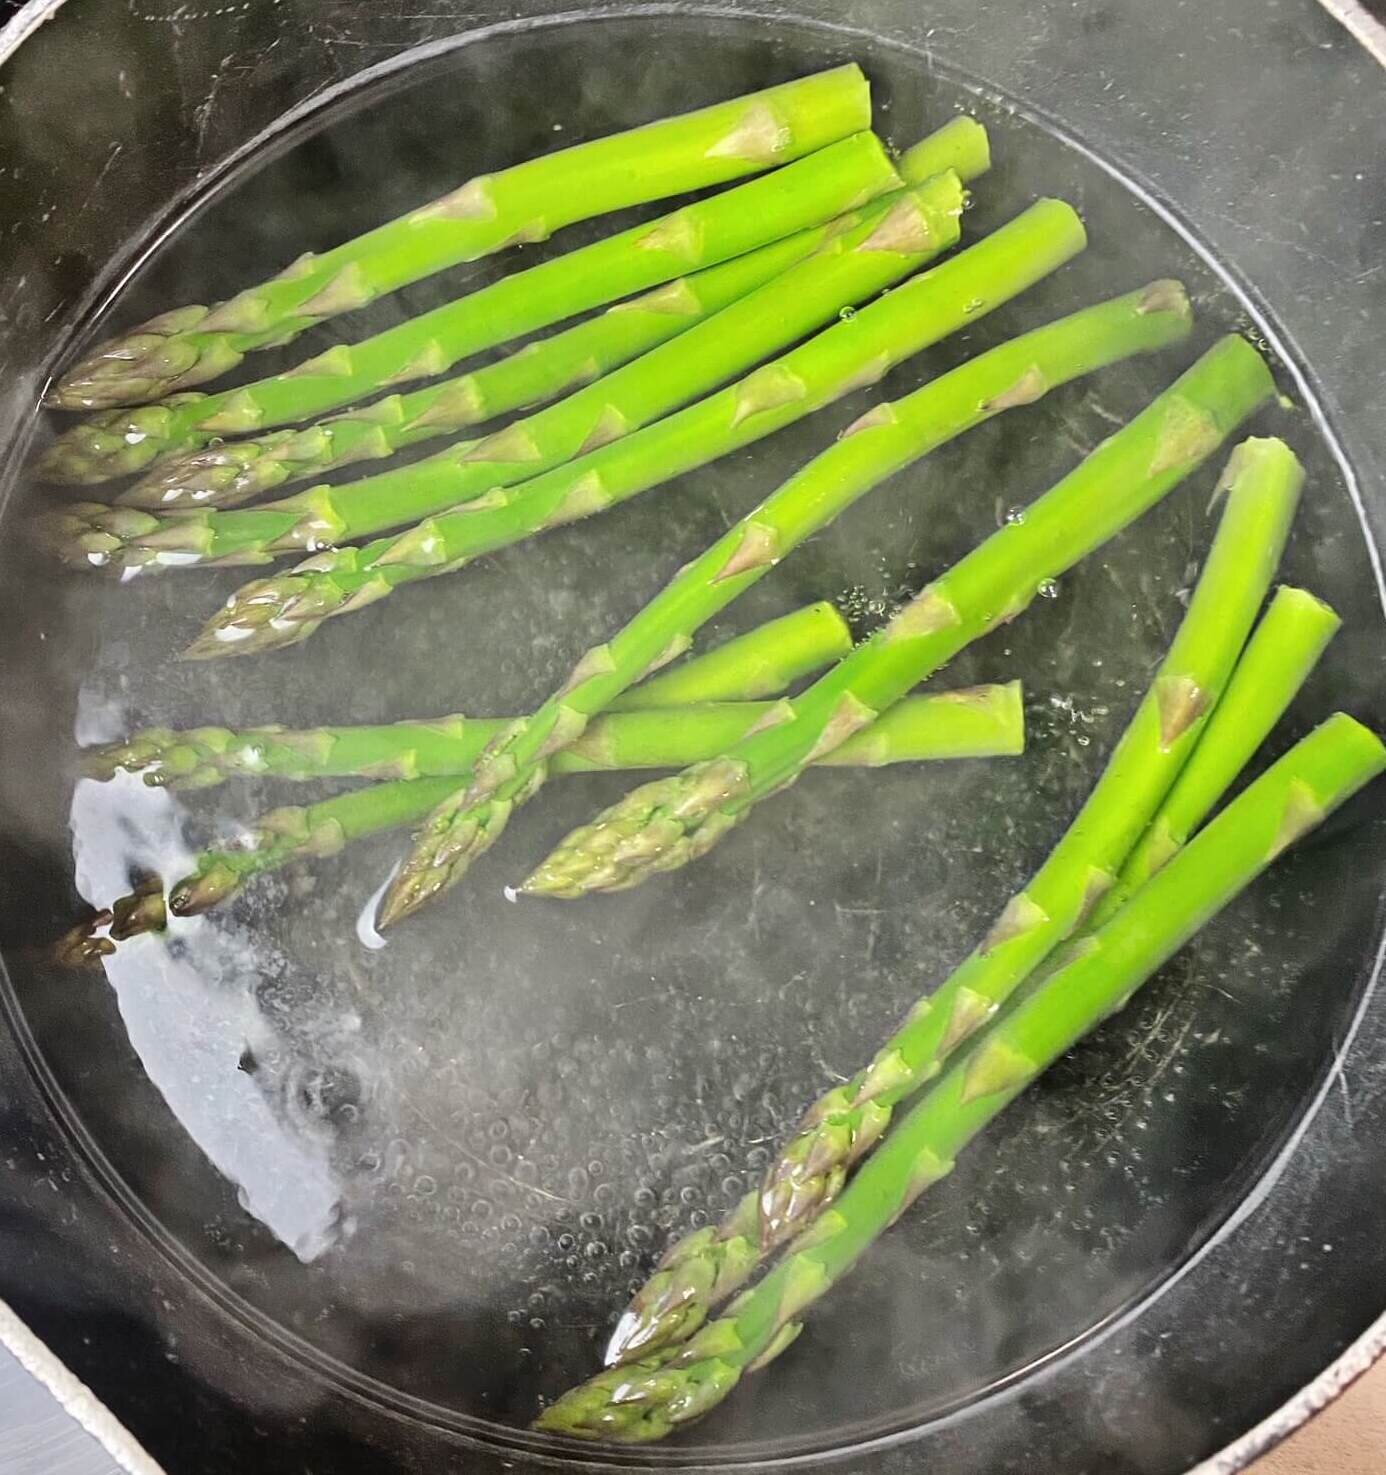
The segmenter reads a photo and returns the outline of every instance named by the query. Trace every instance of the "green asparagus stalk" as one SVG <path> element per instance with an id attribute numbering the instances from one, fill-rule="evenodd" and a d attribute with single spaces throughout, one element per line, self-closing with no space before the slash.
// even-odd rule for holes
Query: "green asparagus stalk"
<path id="1" fill-rule="evenodd" d="M 468 866 L 498 838 L 516 805 L 526 802 L 545 780 L 547 759 L 580 737 L 588 721 L 645 672 L 685 649 L 700 625 L 880 481 L 936 447 L 1006 409 L 1034 402 L 1054 386 L 1123 358 L 1175 342 L 1190 330 L 1190 310 L 1178 283 L 1163 282 L 1052 323 L 967 363 L 894 405 L 879 406 L 853 423 L 834 446 L 767 498 L 689 565 L 613 639 L 584 656 L 564 687 L 490 748 L 479 764 L 472 786 L 438 807 L 417 838 L 414 851 L 384 896 L 382 925 L 407 914 L 461 878 Z"/>
<path id="2" fill-rule="evenodd" d="M 1198 743 L 1206 717 L 1228 682 L 1279 560 L 1301 491 L 1304 473 L 1281 442 L 1249 441 L 1236 451 L 1229 466 L 1227 505 L 1203 571 L 1175 640 L 1091 795 L 1045 863 L 1002 913 L 981 945 L 931 994 L 923 996 L 863 1070 L 819 1099 L 766 1172 L 755 1213 L 739 1204 L 724 1225 L 694 1232 L 673 1246 L 622 1316 L 606 1352 L 608 1362 L 628 1362 L 693 1333 L 718 1301 L 735 1291 L 772 1250 L 805 1231 L 839 1194 L 851 1169 L 887 1131 L 896 1107 L 937 1074 L 946 1059 L 984 1025 L 1056 946 L 1076 929 L 1115 876 Z"/>
<path id="3" fill-rule="evenodd" d="M 800 680 L 838 659 L 852 644 L 850 629 L 840 611 L 828 601 L 819 601 L 768 622 L 697 655 L 686 658 L 624 693 L 612 710 L 626 711 L 698 705 L 703 703 L 756 701 L 781 695 Z"/>
<path id="4" fill-rule="evenodd" d="M 215 474 L 241 470 L 248 495 L 271 488 L 279 459 L 285 463 L 281 480 L 314 474 L 315 458 L 339 465 L 362 448 L 360 420 L 420 439 L 500 414 L 518 404 L 544 398 L 590 357 L 634 356 L 643 335 L 648 347 L 690 325 L 701 303 L 722 305 L 816 249 L 836 218 L 900 183 L 877 138 L 864 132 L 747 185 L 518 273 L 352 345 L 343 344 L 284 373 L 214 394 L 180 394 L 160 404 L 97 415 L 65 432 L 40 460 L 38 471 L 52 481 L 90 483 L 156 466 L 169 468 L 167 484 L 156 473 L 134 505 L 179 507 L 177 469 L 182 457 L 193 456 L 188 491 L 236 488 Z M 396 396 L 373 420 L 362 410 L 333 423 L 332 439 L 320 441 L 304 430 L 299 441 L 271 437 L 220 463 L 212 450 L 199 460 L 195 453 L 227 434 L 246 434 L 316 415 L 378 391 L 442 372 L 464 358 L 611 301 L 665 284 L 650 306 L 660 318 L 616 319 L 540 347 L 478 381 L 468 375 L 409 398 L 395 418 Z M 953 133 L 927 152 L 936 157 L 951 151 L 969 168 L 976 163 L 976 146 Z M 253 452 L 262 445 L 266 464 L 256 473 Z M 711 278 L 697 268 L 726 267 Z M 734 270 L 730 264 L 744 255 L 753 258 Z M 688 271 L 697 272 L 691 284 L 679 284 Z"/>
<path id="5" fill-rule="evenodd" d="M 1123 865 L 1115 885 L 1099 900 L 1087 927 L 1099 927 L 1186 843 L 1221 799 L 1281 718 L 1341 624 L 1339 616 L 1325 603 L 1303 590 L 1285 585 L 1277 590 L 1245 649 L 1224 692 L 1207 719 L 1203 733 L 1161 807 Z M 1237 449 L 1238 458 L 1273 458 L 1275 442 L 1250 440 Z M 1257 474 L 1246 460 L 1228 470 L 1233 475 Z"/>
<path id="6" fill-rule="evenodd" d="M 405 779 L 452 774 L 468 770 L 498 726 L 455 714 L 436 719 L 371 726 L 325 727 L 295 731 L 276 726 L 234 731 L 219 726 L 178 731 L 148 728 L 120 742 L 87 751 L 82 765 L 85 776 L 105 781 L 120 771 L 141 772 L 149 786 L 201 790 L 234 776 L 306 779 L 336 776 Z M 841 657 L 852 647 L 850 632 L 841 614 L 828 602 L 818 602 L 771 621 L 677 665 L 625 693 L 612 710 L 631 711 L 718 702 L 751 702 L 777 695 Z"/>
<path id="7" fill-rule="evenodd" d="M 546 1408 L 535 1422 L 538 1428 L 571 1437 L 626 1443 L 654 1441 L 706 1413 L 730 1393 L 744 1373 L 766 1365 L 799 1334 L 803 1312 L 833 1286 L 923 1191 L 949 1174 L 959 1153 L 1032 1081 L 1110 1015 L 1117 1013 L 1159 968 L 1286 849 L 1386 768 L 1386 750 L 1376 736 L 1347 716 L 1334 715 L 1255 782 L 1085 943 L 1081 955 L 993 1028 L 935 1084 L 867 1161 L 837 1202 L 760 1283 L 687 1343 L 628 1366 L 608 1369 Z"/>
<path id="8" fill-rule="evenodd" d="M 147 477 L 117 499 L 120 504 L 159 510 L 239 505 L 292 480 L 324 475 L 339 466 L 387 457 L 398 450 L 553 398 L 606 373 L 680 333 L 811 254 L 840 225 L 840 221 L 811 226 L 735 259 L 668 283 L 641 298 L 619 304 L 601 316 L 460 377 L 344 413 L 308 428 L 276 431 L 254 439 L 217 444 L 161 458 Z M 915 185 L 952 168 L 965 183 L 990 165 L 985 130 L 971 119 L 956 119 L 915 146 L 901 159 L 900 176 Z M 860 170 L 875 165 L 862 194 L 888 178 L 883 157 L 871 136 L 865 134 L 770 177 L 777 180 L 839 151 L 855 149 L 868 154 Z M 124 455 L 124 426 L 99 432 Z M 370 368 L 359 344 L 352 351 L 359 375 Z M 69 431 L 60 462 L 83 432 Z M 846 200 L 853 176 L 847 176 L 839 193 Z M 745 212 L 761 208 L 756 201 L 746 200 Z M 741 189 L 759 189 L 769 182 L 762 180 Z"/>
<path id="9" fill-rule="evenodd" d="M 539 157 L 469 182 L 431 203 L 321 254 L 307 253 L 275 277 L 212 307 L 190 306 L 167 312 L 93 350 L 61 379 L 46 401 L 59 409 L 90 409 L 143 403 L 218 376 L 236 366 L 248 351 L 287 343 L 318 321 L 360 308 L 416 280 L 516 244 L 542 241 L 561 227 L 628 207 L 735 180 L 802 157 L 870 126 L 870 88 L 857 66 L 847 66 Z M 637 287 L 617 287 L 614 297 Z"/>
<path id="10" fill-rule="evenodd" d="M 761 1199 L 761 1244 L 768 1250 L 799 1234 L 837 1195 L 848 1171 L 888 1127 L 893 1108 L 939 1071 L 944 1060 L 989 1019 L 1057 945 L 1077 929 L 1116 876 L 1198 743 L 1207 717 L 1229 680 L 1279 563 L 1302 489 L 1304 473 L 1293 453 L 1279 440 L 1252 440 L 1240 447 L 1228 466 L 1226 509 L 1185 618 L 1150 688 L 1084 806 L 1043 865 L 1000 914 L 979 947 L 908 1018 L 861 1073 L 811 1107 L 800 1130 L 766 1173 Z"/>
<path id="11" fill-rule="evenodd" d="M 1341 623 L 1333 609 L 1306 591 L 1286 586 L 1278 590 L 1240 657 L 1224 693 L 1205 722 L 1204 731 L 1156 815 L 1127 858 L 1113 886 L 1104 892 L 1078 931 L 1063 942 L 1025 982 L 1025 991 L 1035 990 L 1079 952 L 1087 935 L 1104 924 L 1189 838 L 1220 801 L 1285 712 Z M 1238 456 L 1264 456 L 1263 443 L 1251 439 L 1238 449 Z"/>
<path id="12" fill-rule="evenodd" d="M 135 509 L 76 503 L 50 520 L 61 552 L 76 566 L 142 567 L 264 563 L 287 552 L 310 551 L 396 526 L 533 476 L 649 424 L 828 322 L 847 306 L 865 300 L 957 242 L 964 199 L 962 184 L 951 172 L 864 208 L 851 228 L 830 235 L 814 254 L 681 334 L 559 401 L 480 440 L 462 441 L 426 460 L 343 486 L 325 484 L 256 508 L 172 513 L 162 517 Z"/>
<path id="13" fill-rule="evenodd" d="M 1080 220 L 1066 204 L 1047 199 L 983 240 L 717 394 L 615 443 L 520 485 L 427 520 L 405 533 L 360 547 L 331 550 L 287 571 L 245 584 L 207 625 L 186 654 L 197 659 L 256 653 L 292 645 L 312 635 L 326 618 L 364 608 L 402 585 L 455 570 L 475 556 L 628 499 L 782 428 L 856 388 L 875 382 L 891 367 L 1012 298 L 1077 254 L 1086 243 Z"/>
<path id="14" fill-rule="evenodd" d="M 919 182 L 951 168 L 966 182 L 988 172 L 991 166 L 990 140 L 986 128 L 974 118 L 960 114 L 904 152 L 897 163 L 897 169 L 902 179 L 908 183 Z"/>
<path id="15" fill-rule="evenodd" d="M 809 758 L 866 726 L 908 689 L 991 629 L 1023 612 L 1039 590 L 1148 509 L 1199 465 L 1245 417 L 1271 396 L 1275 387 L 1264 361 L 1247 342 L 1234 336 L 1225 338 L 1155 402 L 1027 510 L 1022 520 L 1001 529 L 923 591 L 870 639 L 786 706 L 784 722 L 752 735 L 720 758 L 658 783 L 645 785 L 563 842 L 524 885 L 530 893 L 567 897 L 631 887 L 704 854 L 762 799 L 790 784 Z M 860 457 L 893 457 L 917 438 L 918 396 L 875 411 L 856 440 Z M 1163 698 L 1171 713 L 1177 713 L 1181 687 Z M 1049 382 L 1045 374 L 1030 372 L 1037 392 Z"/>
<path id="16" fill-rule="evenodd" d="M 311 806 L 279 808 L 257 822 L 242 845 L 203 852 L 194 872 L 171 888 L 169 907 L 177 916 L 197 915 L 227 899 L 252 878 L 300 859 L 330 856 L 355 839 L 420 820 L 465 779 L 482 750 L 506 725 L 505 719 L 459 719 L 449 756 L 437 764 L 442 776 L 389 780 Z M 1016 755 L 1024 748 L 1024 721 L 1019 683 L 943 692 L 904 700 L 871 730 L 824 757 L 826 765 L 875 767 L 898 763 Z M 729 702 L 608 714 L 553 761 L 556 775 L 673 767 L 714 754 L 772 713 L 773 703 Z M 329 769 L 292 773 L 277 776 L 319 777 Z"/>
<path id="17" fill-rule="evenodd" d="M 513 719 L 450 716 L 430 721 L 356 727 L 218 729 L 148 730 L 123 743 L 94 751 L 84 767 L 84 776 L 107 781 L 119 771 L 142 772 L 148 786 L 184 790 L 213 787 L 232 777 L 269 777 L 293 781 L 337 777 L 395 780 L 468 775 L 483 750 Z M 1024 750 L 1024 724 L 1019 683 L 966 688 L 903 701 L 870 730 L 822 759 L 826 766 L 880 766 L 928 759 L 1012 756 Z M 618 708 L 596 723 L 554 762 L 558 774 L 678 767 L 721 752 L 718 742 L 735 742 L 773 711 L 773 702 L 730 698 L 694 706 Z"/>
<path id="18" fill-rule="evenodd" d="M 212 443 L 182 455 L 164 455 L 144 478 L 116 499 L 118 505 L 163 512 L 241 505 L 292 481 L 324 476 L 344 466 L 387 459 L 399 451 L 560 397 L 607 374 L 703 321 L 811 254 L 827 236 L 829 227 L 820 225 L 622 302 L 596 317 L 458 377 L 346 411 L 306 428 L 271 431 L 257 438 Z"/>

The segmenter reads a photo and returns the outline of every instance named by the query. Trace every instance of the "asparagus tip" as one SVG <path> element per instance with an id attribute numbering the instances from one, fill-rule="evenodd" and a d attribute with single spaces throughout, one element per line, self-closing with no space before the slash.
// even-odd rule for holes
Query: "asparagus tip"
<path id="1" fill-rule="evenodd" d="M 112 919 L 109 925 L 109 937 L 116 942 L 126 941 L 141 934 L 164 931 L 167 925 L 167 916 L 161 879 L 156 876 L 144 882 L 131 894 L 116 901 L 111 908 Z"/>
<path id="2" fill-rule="evenodd" d="M 58 966 L 75 969 L 86 967 L 115 952 L 115 943 L 108 938 L 95 936 L 97 930 L 110 924 L 113 915 L 109 909 L 103 909 L 63 934 L 51 947 L 49 955 Z"/>
<path id="3" fill-rule="evenodd" d="M 231 868 L 221 863 L 215 863 L 206 870 L 184 878 L 175 884 L 168 896 L 168 909 L 176 916 L 183 917 L 200 915 L 218 905 L 241 889 L 241 879 Z"/>

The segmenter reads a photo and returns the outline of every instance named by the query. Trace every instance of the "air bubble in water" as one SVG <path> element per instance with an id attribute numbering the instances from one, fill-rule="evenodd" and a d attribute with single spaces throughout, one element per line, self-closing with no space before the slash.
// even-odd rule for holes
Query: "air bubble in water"
<path id="1" fill-rule="evenodd" d="M 1039 596 L 1049 599 L 1058 598 L 1060 587 L 1057 581 L 1052 579 L 1045 579 L 1038 584 L 1036 592 Z"/>
<path id="2" fill-rule="evenodd" d="M 1012 507 L 1006 511 L 1004 520 L 1007 525 L 1019 525 L 1024 523 L 1025 519 L 1025 512 L 1023 508 L 1017 507 Z"/>
<path id="3" fill-rule="evenodd" d="M 851 321 L 857 314 L 857 309 L 851 305 L 843 307 L 840 311 L 839 316 L 841 321 L 846 322 Z"/>

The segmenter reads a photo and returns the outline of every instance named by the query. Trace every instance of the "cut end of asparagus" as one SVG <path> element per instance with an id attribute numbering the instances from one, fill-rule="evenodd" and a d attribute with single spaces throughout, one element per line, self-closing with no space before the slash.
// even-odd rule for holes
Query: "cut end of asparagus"
<path id="1" fill-rule="evenodd" d="M 898 171 L 906 183 L 918 183 L 951 167 L 964 183 L 985 173 L 991 168 L 990 142 L 986 128 L 976 118 L 960 115 L 905 152 L 899 160 Z"/>
<path id="2" fill-rule="evenodd" d="M 46 407 L 68 410 L 99 410 L 147 403 L 213 378 L 237 366 L 243 356 L 228 333 L 196 331 L 207 316 L 208 308 L 192 305 L 157 317 L 124 335 L 105 342 L 77 363 L 45 396 Z"/>

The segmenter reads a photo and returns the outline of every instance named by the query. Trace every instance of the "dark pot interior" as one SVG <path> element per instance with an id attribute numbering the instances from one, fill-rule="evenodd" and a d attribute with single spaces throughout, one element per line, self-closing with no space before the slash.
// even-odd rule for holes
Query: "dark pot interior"
<path id="1" fill-rule="evenodd" d="M 237 23 L 109 14 L 76 0 L 14 57 L 0 144 L 17 170 L 19 271 L 7 284 L 9 454 L 0 591 L 11 636 L 0 655 L 6 1012 L 0 1103 L 14 1162 L 0 1290 L 174 1470 L 302 1467 L 473 1468 L 591 1458 L 522 1432 L 534 1406 L 592 1368 L 615 1309 L 671 1237 L 727 1207 L 807 1100 L 848 1071 L 1039 861 L 1091 782 L 1170 635 L 1210 532 L 1210 469 L 935 683 L 1025 678 L 1031 746 L 1020 761 L 811 776 L 684 876 L 581 907 L 512 906 L 501 892 L 525 860 L 629 786 L 618 778 L 576 781 L 524 813 L 472 884 L 379 951 L 361 946 L 356 922 L 400 847 L 388 836 L 247 893 L 227 913 L 124 950 L 93 978 L 60 974 L 38 952 L 84 901 L 104 905 L 142 868 L 170 873 L 216 826 L 281 801 L 264 785 L 188 797 L 74 781 L 75 746 L 146 723 L 378 721 L 429 712 L 524 710 L 676 567 L 873 400 L 869 394 L 615 512 L 331 626 L 308 646 L 260 660 L 191 667 L 173 657 L 244 571 L 145 578 L 129 588 L 58 573 L 33 552 L 24 521 L 52 492 L 26 479 L 33 393 L 65 344 L 180 302 L 214 300 L 311 245 L 368 227 L 482 168 L 854 56 L 873 76 L 882 131 L 904 146 L 961 107 L 989 124 L 998 161 L 966 222 L 973 239 L 1042 193 L 1065 197 L 1085 214 L 1093 246 L 1065 272 L 892 376 L 896 394 L 1028 326 L 1160 275 L 1180 275 L 1200 309 L 1194 345 L 1104 374 L 990 426 L 897 478 L 736 605 L 712 633 L 726 635 L 815 598 L 835 598 L 860 629 L 1050 483 L 1223 330 L 1248 331 L 1272 352 L 1288 403 L 1251 428 L 1286 436 L 1309 466 L 1309 490 L 1281 576 L 1330 600 L 1347 624 L 1273 744 L 1277 752 L 1335 705 L 1386 727 L 1378 542 L 1380 427 L 1365 405 L 1382 367 L 1369 265 L 1382 242 L 1361 170 L 1386 129 L 1378 82 L 1311 6 L 1220 7 L 1218 35 L 1204 39 L 1135 6 L 999 8 L 975 38 L 963 6 L 942 5 L 933 31 L 890 5 L 856 7 L 857 33 L 787 17 L 663 10 L 462 32 L 486 14 L 392 21 L 346 5 L 287 4 Z M 1206 931 L 1126 1014 L 1051 1073 L 820 1309 L 799 1346 L 710 1420 L 642 1462 L 1175 1474 L 1229 1442 L 1316 1373 L 1381 1310 L 1376 1141 L 1381 792 L 1334 821 Z M 510 263 L 443 274 L 351 320 L 362 334 L 447 299 Z M 305 93 L 303 70 L 334 89 L 265 141 L 255 132 Z M 1318 98 L 1265 149 L 1275 93 Z M 96 78 L 86 113 L 58 107 L 79 60 Z M 285 366 L 334 340 L 326 327 L 279 356 Z M 601 221 L 540 251 L 603 234 Z"/>

